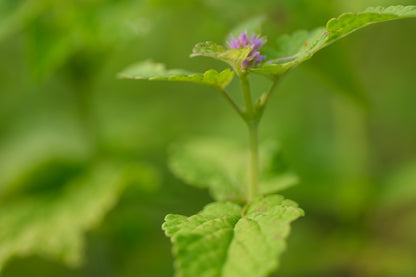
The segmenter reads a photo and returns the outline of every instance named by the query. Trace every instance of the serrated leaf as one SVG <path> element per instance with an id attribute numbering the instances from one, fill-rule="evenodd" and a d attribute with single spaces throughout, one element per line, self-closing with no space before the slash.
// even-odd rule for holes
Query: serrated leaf
<path id="1" fill-rule="evenodd" d="M 204 74 L 192 73 L 188 71 L 180 69 L 172 69 L 168 70 L 164 64 L 153 62 L 149 60 L 130 66 L 117 75 L 121 78 L 130 79 L 141 79 L 165 81 L 169 81 L 188 82 L 206 85 L 211 87 L 224 88 L 230 83 L 234 76 L 234 72 L 229 69 L 225 69 L 224 71 L 220 72 L 212 69 L 205 72 Z"/>
<path id="2" fill-rule="evenodd" d="M 249 153 L 246 147 L 240 145 L 232 141 L 208 138 L 199 138 L 176 144 L 171 148 L 169 162 L 170 167 L 173 173 L 190 185 L 202 188 L 208 188 L 214 199 L 219 200 L 244 201 L 246 196 L 246 190 L 249 180 L 248 175 Z M 259 193 L 263 194 L 274 193 L 285 189 L 296 184 L 298 180 L 297 176 L 290 171 L 284 162 L 279 147 L 273 142 L 262 144 L 260 148 L 260 170 Z"/>
<path id="3" fill-rule="evenodd" d="M 196 44 L 193 49 L 192 52 L 191 57 L 198 56 L 203 56 L 214 57 L 214 58 L 222 54 L 226 51 L 225 47 L 222 46 L 210 41 L 205 41 L 207 42 L 201 42 Z"/>
<path id="4" fill-rule="evenodd" d="M 226 49 L 222 46 L 212 42 L 206 41 L 208 42 L 203 42 L 196 44 L 192 51 L 191 57 L 202 56 L 210 57 L 224 62 L 230 65 L 237 73 L 241 72 L 241 65 L 246 58 L 249 54 L 252 48 L 248 47 L 239 49 Z"/>
<path id="5" fill-rule="evenodd" d="M 305 213 L 293 201 L 285 200 L 281 195 L 269 195 L 271 196 L 257 198 L 243 210 L 240 206 L 229 202 L 223 203 L 213 203 L 208 205 L 199 213 L 190 217 L 178 215 L 168 215 L 162 227 L 165 231 L 166 235 L 170 237 L 173 244 L 173 252 L 176 257 L 175 264 L 177 277 L 192 277 L 196 276 L 211 277 L 266 277 L 278 267 L 278 259 L 286 246 L 285 240 L 290 233 L 290 223 Z"/>
<path id="6" fill-rule="evenodd" d="M 405 6 L 397 5 L 399 6 L 381 7 L 371 7 L 360 13 L 345 13 L 336 18 L 331 19 L 327 23 L 326 28 L 329 33 L 327 43 L 330 43 L 355 31 L 370 24 L 397 19 L 405 18 L 414 17 L 416 16 L 416 6 Z"/>
<path id="7" fill-rule="evenodd" d="M 358 13 L 346 13 L 341 15 L 337 18 L 333 18 L 327 22 L 326 28 L 322 27 L 311 31 L 298 31 L 291 35 L 282 36 L 277 42 L 277 48 L 274 53 L 271 50 L 268 56 L 270 60 L 262 66 L 250 69 L 254 73 L 262 75 L 274 79 L 278 78 L 295 66 L 311 58 L 315 53 L 339 39 L 345 37 L 353 32 L 371 24 L 392 20 L 405 18 L 416 17 L 416 6 L 392 6 L 385 8 L 381 7 L 369 8 L 362 12 Z"/>
<path id="8" fill-rule="evenodd" d="M 70 266 L 78 266 L 82 261 L 84 242 L 83 233 L 98 223 L 109 210 L 113 207 L 126 183 L 126 167 L 106 163 L 102 163 L 93 168 L 83 176 L 65 185 L 62 190 L 40 195 L 30 196 L 2 204 L 0 211 L 0 270 L 11 257 L 18 256 L 26 256 L 34 254 L 61 260 Z"/>

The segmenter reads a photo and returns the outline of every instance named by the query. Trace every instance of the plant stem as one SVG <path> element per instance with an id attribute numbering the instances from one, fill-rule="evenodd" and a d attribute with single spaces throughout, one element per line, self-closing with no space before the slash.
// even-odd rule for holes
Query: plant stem
<path id="1" fill-rule="evenodd" d="M 229 95 L 224 89 L 220 88 L 218 89 L 220 92 L 231 105 L 238 114 L 244 119 L 244 115 L 240 108 Z"/>
<path id="2" fill-rule="evenodd" d="M 259 165 L 258 144 L 258 126 L 257 122 L 253 122 L 252 124 L 248 123 L 249 133 L 249 138 L 250 160 L 250 177 L 249 184 L 247 192 L 247 200 L 249 203 L 255 198 L 257 194 L 258 170 Z"/>
<path id="3" fill-rule="evenodd" d="M 245 103 L 246 107 L 246 113 L 244 119 L 248 127 L 249 133 L 249 150 L 250 155 L 249 172 L 249 181 L 247 191 L 247 199 L 248 203 L 252 202 L 252 201 L 257 195 L 259 159 L 258 150 L 258 123 L 259 119 L 256 115 L 256 111 L 253 104 L 249 81 L 246 73 L 244 73 L 239 76 L 241 80 L 241 84 Z"/>
<path id="4" fill-rule="evenodd" d="M 261 118 L 268 103 L 278 83 L 278 80 L 274 80 L 269 90 L 266 95 L 264 102 L 263 102 L 261 107 L 259 111 L 259 118 Z"/>
<path id="5" fill-rule="evenodd" d="M 256 108 L 253 103 L 248 75 L 246 72 L 236 71 L 241 81 L 241 85 L 245 104 L 245 110 L 241 110 L 239 106 L 238 106 L 224 89 L 218 89 L 221 93 L 236 111 L 240 115 L 247 125 L 249 134 L 249 180 L 247 188 L 247 201 L 248 203 L 252 202 L 258 193 L 259 157 L 258 144 L 258 125 L 261 118 L 272 94 L 279 80 L 275 80 L 266 95 L 266 97 L 260 107 Z"/>
<path id="6" fill-rule="evenodd" d="M 245 103 L 246 107 L 246 110 L 248 118 L 246 118 L 250 121 L 252 121 L 254 118 L 254 108 L 251 95 L 250 86 L 248 78 L 247 73 L 243 73 L 239 75 L 239 76 L 241 80 L 241 85 L 243 93 Z"/>

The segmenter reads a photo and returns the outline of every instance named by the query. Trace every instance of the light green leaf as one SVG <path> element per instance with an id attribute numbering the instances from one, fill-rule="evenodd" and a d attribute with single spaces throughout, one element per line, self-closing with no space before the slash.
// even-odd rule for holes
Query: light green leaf
<path id="1" fill-rule="evenodd" d="M 172 69 L 168 70 L 164 64 L 151 62 L 149 60 L 130 66 L 117 75 L 121 78 L 130 79 L 141 79 L 154 80 L 169 81 L 188 82 L 206 85 L 215 88 L 224 88 L 230 83 L 234 76 L 234 72 L 229 69 L 225 69 L 222 73 L 212 69 L 207 71 L 203 74 L 192 73 L 188 71 L 180 69 Z"/>
<path id="2" fill-rule="evenodd" d="M 327 43 L 330 43 L 351 33 L 361 28 L 374 23 L 398 19 L 405 18 L 416 17 L 416 6 L 405 6 L 397 5 L 399 6 L 381 7 L 373 7 L 367 8 L 364 12 L 358 13 L 345 13 L 341 15 L 337 18 L 330 19 L 327 23 L 326 28 L 329 33 Z"/>
<path id="3" fill-rule="evenodd" d="M 246 196 L 246 190 L 249 178 L 247 169 L 249 164 L 249 153 L 246 147 L 240 145 L 234 142 L 220 139 L 204 138 L 199 138 L 175 144 L 171 149 L 169 163 L 171 169 L 176 175 L 187 183 L 194 186 L 202 188 L 209 188 L 210 192 L 214 199 L 219 200 L 244 201 Z M 298 182 L 297 176 L 290 171 L 284 162 L 279 147 L 273 142 L 261 145 L 260 150 L 260 170 L 259 193 L 264 194 L 272 193 L 280 191 L 294 185 Z"/>
<path id="4" fill-rule="evenodd" d="M 268 53 L 269 61 L 264 65 L 257 68 L 249 69 L 253 72 L 274 79 L 278 78 L 295 66 L 311 58 L 315 53 L 339 39 L 344 37 L 357 30 L 374 23 L 405 18 L 416 17 L 416 6 L 393 6 L 385 8 L 381 7 L 369 8 L 362 12 L 358 13 L 346 13 L 341 15 L 337 18 L 333 18 L 327 22 L 326 28 L 322 27 L 311 31 L 298 31 L 291 35 L 282 36 L 277 42 L 277 48 Z"/>
<path id="5" fill-rule="evenodd" d="M 260 179 L 259 190 L 261 194 L 269 194 L 279 192 L 297 184 L 299 180 L 298 176 L 292 171 L 285 160 L 284 156 L 281 150 L 279 145 L 275 142 L 269 141 L 270 142 L 263 143 L 260 147 L 261 164 L 260 165 Z"/>
<path id="6" fill-rule="evenodd" d="M 387 181 L 381 189 L 380 192 L 380 201 L 379 206 L 385 209 L 392 210 L 397 209 L 401 207 L 406 207 L 412 204 L 416 204 L 416 159 L 406 164 L 401 167 L 388 178 Z"/>
<path id="7" fill-rule="evenodd" d="M 285 249 L 286 245 L 285 241 L 290 231 L 290 223 L 305 213 L 293 201 L 285 200 L 281 195 L 271 195 L 266 197 L 257 198 L 243 210 L 240 206 L 229 202 L 223 203 L 213 203 L 208 205 L 199 213 L 190 217 L 178 215 L 167 215 L 162 227 L 165 231 L 166 235 L 170 237 L 173 244 L 173 252 L 176 257 L 175 264 L 177 277 L 192 277 L 196 276 L 207 277 L 266 277 L 278 267 L 278 258 Z"/>
<path id="8" fill-rule="evenodd" d="M 200 56 L 205 56 L 213 58 L 225 62 L 231 66 L 238 73 L 242 71 L 241 66 L 242 62 L 246 59 L 249 54 L 251 50 L 251 47 L 249 47 L 238 49 L 225 49 L 224 47 L 213 42 L 203 42 L 196 44 L 192 51 L 191 57 Z"/>
<path id="9" fill-rule="evenodd" d="M 226 51 L 225 47 L 222 46 L 210 41 L 205 41 L 207 42 L 201 42 L 196 44 L 193 49 L 192 52 L 191 57 L 198 56 L 205 56 L 212 57 L 216 58 L 222 54 Z"/>
<path id="10" fill-rule="evenodd" d="M 4 203 L 0 206 L 0 270 L 11 257 L 18 256 L 22 257 L 34 254 L 61 260 L 70 266 L 79 265 L 82 261 L 84 242 L 83 233 L 99 223 L 104 216 L 115 204 L 129 177 L 125 167 L 106 163 L 102 163 L 78 179 L 66 184 L 61 190 L 43 194 L 28 196 Z"/>
<path id="11" fill-rule="evenodd" d="M 51 186 L 56 186 L 58 181 L 76 172 L 85 165 L 91 153 L 91 149 L 79 127 L 72 122 L 60 116 L 54 115 L 54 118 L 50 120 L 47 124 L 39 124 L 34 120 L 31 121 L 31 126 L 3 137 L 2 145 L 0 147 L 0 202 L 5 199 L 18 195 L 25 192 L 33 192 Z"/>

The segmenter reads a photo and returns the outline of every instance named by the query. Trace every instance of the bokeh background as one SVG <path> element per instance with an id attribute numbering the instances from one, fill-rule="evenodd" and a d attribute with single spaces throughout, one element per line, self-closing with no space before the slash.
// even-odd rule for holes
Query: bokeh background
<path id="1" fill-rule="evenodd" d="M 416 4 L 416 1 L 368 0 L 91 0 L 0 0 L 0 252 L 1 276 L 173 276 L 170 243 L 160 228 L 166 213 L 194 214 L 211 200 L 208 192 L 188 186 L 171 174 L 167 166 L 167 149 L 173 141 L 194 136 L 217 136 L 246 142 L 246 131 L 243 123 L 216 91 L 190 84 L 118 80 L 116 74 L 131 63 L 147 59 L 164 62 L 170 67 L 200 72 L 210 68 L 223 69 L 224 64 L 204 58 L 188 58 L 194 43 L 209 40 L 222 43 L 231 28 L 248 18 L 263 14 L 267 16 L 264 32 L 270 42 L 283 33 L 322 26 L 330 18 L 348 11 L 357 11 L 376 5 Z M 301 183 L 281 193 L 298 202 L 306 212 L 306 216 L 295 222 L 277 276 L 294 277 L 365 277 L 416 277 L 416 19 L 407 19 L 370 26 L 330 46 L 288 74 L 275 93 L 261 125 L 261 138 L 279 141 L 291 166 L 300 175 Z M 238 83 L 231 83 L 231 93 L 238 98 Z M 119 167 L 129 167 L 120 175 Z"/>

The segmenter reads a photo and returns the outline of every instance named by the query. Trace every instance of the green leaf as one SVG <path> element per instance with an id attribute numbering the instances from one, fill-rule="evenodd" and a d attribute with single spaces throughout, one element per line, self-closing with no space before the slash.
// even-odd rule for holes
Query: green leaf
<path id="1" fill-rule="evenodd" d="M 215 88 L 224 88 L 230 83 L 234 76 L 234 72 L 229 69 L 225 69 L 222 73 L 212 69 L 207 71 L 203 74 L 192 73 L 188 71 L 180 69 L 172 69 L 168 70 L 164 64 L 153 62 L 149 60 L 130 66 L 117 75 L 121 78 L 130 79 L 141 79 L 154 80 L 169 81 L 188 82 L 206 85 Z"/>
<path id="2" fill-rule="evenodd" d="M 381 7 L 369 8 L 362 12 L 358 13 L 346 13 L 341 15 L 337 18 L 330 19 L 327 23 L 326 28 L 322 27 L 311 31 L 298 31 L 291 35 L 283 35 L 277 42 L 277 48 L 270 50 L 267 57 L 272 58 L 264 65 L 257 68 L 249 69 L 254 73 L 266 76 L 275 80 L 295 66 L 311 58 L 315 53 L 339 39 L 345 37 L 353 32 L 371 24 L 386 21 L 405 18 L 416 17 L 416 6 L 392 6 L 385 8 Z"/>
<path id="3" fill-rule="evenodd" d="M 248 165 L 249 153 L 246 147 L 240 145 L 234 142 L 220 139 L 204 138 L 190 140 L 173 145 L 170 152 L 169 165 L 173 173 L 190 185 L 202 188 L 209 188 L 210 192 L 214 199 L 221 201 L 225 200 L 238 201 L 244 201 L 246 197 L 246 190 L 249 178 L 247 169 Z M 259 192 L 262 194 L 274 193 L 285 189 L 296 184 L 298 180 L 297 176 L 290 171 L 284 162 L 279 147 L 274 143 L 270 142 L 261 145 L 260 150 L 260 171 Z"/>
<path id="4" fill-rule="evenodd" d="M 327 23 L 326 28 L 329 33 L 327 43 L 330 43 L 349 34 L 370 24 L 397 19 L 415 17 L 416 15 L 416 6 L 405 6 L 397 5 L 399 6 L 381 7 L 373 7 L 367 8 L 364 12 L 358 13 L 345 13 L 341 15 L 337 18 L 330 19 Z"/>
<path id="5" fill-rule="evenodd" d="M 29 25 L 32 21 L 46 10 L 53 4 L 54 0 L 29 0 L 25 1 L 0 1 L 0 43 L 9 36 L 19 31 Z"/>
<path id="6" fill-rule="evenodd" d="M 293 172 L 286 162 L 283 154 L 280 147 L 276 142 L 268 141 L 260 146 L 261 163 L 260 166 L 260 180 L 259 189 L 261 194 L 269 194 L 279 192 L 297 184 L 299 180 L 298 176 Z"/>
<path id="7" fill-rule="evenodd" d="M 162 227 L 165 231 L 166 235 L 170 237 L 173 244 L 173 251 L 176 258 L 175 262 L 176 276 L 185 277 L 201 276 L 206 277 L 266 277 L 278 267 L 278 259 L 287 246 L 285 241 L 290 231 L 290 223 L 305 213 L 293 201 L 285 200 L 281 195 L 271 195 L 266 197 L 257 198 L 243 210 L 240 206 L 229 202 L 223 203 L 213 203 L 208 205 L 199 213 L 190 217 L 168 214 Z"/>
<path id="8" fill-rule="evenodd" d="M 205 41 L 207 42 L 201 42 L 196 44 L 193 49 L 192 52 L 191 57 L 198 56 L 204 56 L 213 57 L 215 58 L 226 52 L 226 48 L 222 46 L 210 41 Z"/>
<path id="9" fill-rule="evenodd" d="M 25 192 L 33 192 L 50 187 L 56 187 L 59 182 L 84 166 L 91 154 L 91 149 L 79 127 L 72 122 L 58 115 L 54 114 L 53 118 L 46 123 L 39 124 L 33 118 L 31 121 L 31 126 L 3 137 L 2 145 L 0 145 L 0 201 L 13 197 Z"/>
<path id="10" fill-rule="evenodd" d="M 290 69 L 296 65 L 311 58 L 314 53 L 325 46 L 327 31 L 323 28 L 319 28 L 312 31 L 298 31 L 291 35 L 283 35 L 277 42 L 278 47 L 272 55 L 268 54 L 268 57 L 272 57 L 267 63 L 261 66 L 250 69 L 251 72 L 258 74 L 263 75 L 272 79 L 278 79 Z M 273 59 L 273 55 L 278 58 Z"/>
<path id="11" fill-rule="evenodd" d="M 387 210 L 392 210 L 397 209 L 403 207 L 407 207 L 411 205 L 416 203 L 416 159 L 403 165 L 390 176 L 380 191 L 380 201 L 379 206 Z"/>
<path id="12" fill-rule="evenodd" d="M 224 62 L 228 64 L 238 73 L 242 71 L 241 66 L 242 62 L 246 59 L 250 52 L 252 48 L 248 47 L 239 49 L 225 49 L 224 47 L 213 42 L 203 42 L 196 44 L 192 51 L 191 57 L 200 56 L 204 56 L 213 58 Z"/>
<path id="13" fill-rule="evenodd" d="M 18 256 L 26 256 L 34 254 L 61 260 L 70 266 L 78 266 L 82 261 L 84 242 L 83 233 L 99 223 L 107 212 L 113 207 L 126 183 L 128 169 L 122 166 L 106 163 L 98 165 L 81 177 L 67 184 L 59 191 L 55 191 L 38 195 L 27 196 L 18 200 L 7 202 L 1 205 L 0 212 L 0 270 L 11 257 Z"/>

